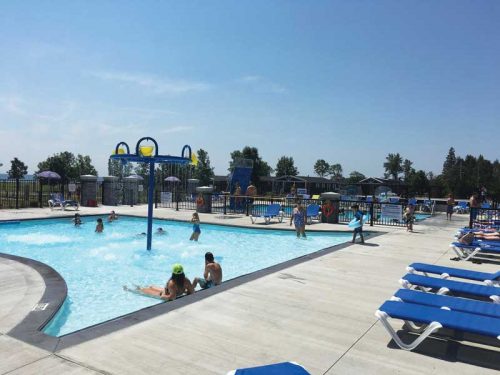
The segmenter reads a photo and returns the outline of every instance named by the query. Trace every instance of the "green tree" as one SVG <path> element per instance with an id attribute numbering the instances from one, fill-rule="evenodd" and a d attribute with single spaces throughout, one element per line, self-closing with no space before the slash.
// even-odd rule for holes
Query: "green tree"
<path id="1" fill-rule="evenodd" d="M 23 179 L 24 177 L 27 173 L 28 167 L 20 160 L 16 157 L 11 161 L 11 169 L 7 172 L 8 174 L 8 178 L 11 179 Z"/>
<path id="2" fill-rule="evenodd" d="M 97 170 L 92 166 L 90 157 L 79 155 L 76 158 L 73 153 L 65 151 L 51 156 L 37 165 L 38 169 L 37 173 L 47 170 L 53 171 L 57 173 L 61 176 L 61 182 L 66 183 L 72 179 L 78 179 L 81 174 L 92 174 L 97 175 Z"/>
<path id="3" fill-rule="evenodd" d="M 387 177 L 391 176 L 394 180 L 398 180 L 398 175 L 402 172 L 403 172 L 402 162 L 402 158 L 400 154 L 398 153 L 394 154 L 390 152 L 386 158 L 386 162 L 383 165 L 386 172 L 385 174 Z"/>
<path id="4" fill-rule="evenodd" d="M 452 146 L 449 150 L 444 163 L 441 176 L 445 187 L 448 192 L 456 194 L 458 193 L 458 186 L 461 185 L 460 182 L 462 175 L 462 169 L 463 160 L 456 157 L 454 148 Z"/>
<path id="5" fill-rule="evenodd" d="M 318 159 L 314 165 L 314 170 L 316 174 L 320 177 L 325 177 L 329 172 L 330 165 L 324 160 L 322 159 Z"/>
<path id="6" fill-rule="evenodd" d="M 422 195 L 426 194 L 429 190 L 429 181 L 426 174 L 423 170 L 419 170 L 419 171 L 411 173 L 408 177 L 408 187 L 410 191 L 416 195 Z"/>
<path id="7" fill-rule="evenodd" d="M 91 159 L 88 155 L 84 156 L 85 155 L 78 154 L 76 158 L 75 164 L 76 172 L 78 176 L 85 175 L 97 175 L 97 172 L 95 168 L 92 164 Z"/>
<path id="8" fill-rule="evenodd" d="M 354 184 L 366 178 L 365 175 L 357 171 L 352 171 L 349 175 L 349 176 L 346 182 L 350 184 Z"/>
<path id="9" fill-rule="evenodd" d="M 135 167 L 134 169 L 134 173 L 144 178 L 144 180 L 147 180 L 149 177 L 149 163 L 138 162 Z"/>
<path id="10" fill-rule="evenodd" d="M 200 185 L 207 186 L 212 183 L 212 178 L 214 177 L 214 173 L 213 169 L 210 164 L 210 160 L 207 152 L 200 148 L 197 152 L 198 163 L 195 167 L 194 172 L 194 177 L 200 181 Z"/>
<path id="11" fill-rule="evenodd" d="M 337 164 L 339 163 L 330 165 L 329 169 L 329 173 L 333 179 L 337 180 L 342 178 L 342 177 L 343 170 L 341 164 Z"/>
<path id="12" fill-rule="evenodd" d="M 294 160 L 293 157 L 289 157 L 283 156 L 278 160 L 276 167 L 276 177 L 284 176 L 288 175 L 289 176 L 296 176 L 298 175 L 298 171 L 294 164 Z"/>
<path id="13" fill-rule="evenodd" d="M 108 175 L 111 176 L 115 176 L 120 178 L 126 177 L 130 175 L 132 171 L 132 164 L 128 162 L 124 164 L 121 160 L 111 159 L 111 157 L 108 161 Z"/>
<path id="14" fill-rule="evenodd" d="M 261 157 L 259 156 L 258 149 L 254 147 L 245 146 L 242 151 L 236 150 L 230 154 L 231 158 L 230 164 L 229 171 L 232 171 L 235 165 L 235 161 L 238 159 L 248 159 L 252 160 L 253 164 L 252 176 L 251 179 L 254 183 L 254 184 L 260 181 L 260 177 L 265 176 L 270 176 L 272 169 L 267 162 L 263 161 Z"/>
<path id="15" fill-rule="evenodd" d="M 414 168 L 412 168 L 413 162 L 407 159 L 406 158 L 403 162 L 402 168 L 403 170 L 403 174 L 404 182 L 406 182 L 407 184 L 410 175 L 416 172 Z"/>

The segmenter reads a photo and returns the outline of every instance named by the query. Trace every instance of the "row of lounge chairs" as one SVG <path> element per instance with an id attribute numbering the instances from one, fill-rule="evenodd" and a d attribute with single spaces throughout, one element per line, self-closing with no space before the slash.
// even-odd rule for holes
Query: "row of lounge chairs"
<path id="1" fill-rule="evenodd" d="M 451 329 L 463 333 L 470 333 L 495 339 L 493 345 L 498 346 L 500 342 L 500 271 L 493 273 L 487 273 L 420 263 L 413 263 L 406 269 L 410 272 L 401 278 L 400 283 L 403 288 L 396 291 L 391 299 L 383 303 L 375 314 L 399 347 L 406 350 L 413 350 L 429 336 L 442 328 Z M 405 321 L 405 327 L 414 333 L 421 334 L 414 341 L 408 344 L 402 341 L 389 322 L 389 318 L 397 319 Z M 468 281 L 449 280 L 451 278 L 457 278 Z M 439 275 L 439 277 L 430 277 L 429 274 Z"/>
<path id="2" fill-rule="evenodd" d="M 266 207 L 264 214 L 258 215 L 250 215 L 251 222 L 254 224 L 259 220 L 257 219 L 263 219 L 265 224 L 270 224 L 271 220 L 276 219 L 280 223 L 282 222 L 284 217 L 284 213 L 281 208 L 281 204 L 271 204 Z M 320 220 L 321 218 L 320 206 L 316 204 L 311 204 L 306 207 L 306 218 L 308 223 L 312 225 L 312 220 Z"/>
<path id="3" fill-rule="evenodd" d="M 471 228 L 462 228 L 457 233 L 456 237 L 457 239 L 451 243 L 450 246 L 457 256 L 456 260 L 469 260 L 474 261 L 484 257 L 500 257 L 500 241 L 474 239 L 470 244 L 462 243 L 457 238 L 469 232 L 480 231 L 484 229 Z"/>

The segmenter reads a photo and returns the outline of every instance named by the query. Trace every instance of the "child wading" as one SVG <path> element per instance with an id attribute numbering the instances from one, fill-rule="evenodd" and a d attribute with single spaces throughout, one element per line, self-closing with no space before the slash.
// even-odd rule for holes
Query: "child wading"
<path id="1" fill-rule="evenodd" d="M 354 228 L 353 235 L 352 243 L 355 243 L 356 237 L 358 233 L 359 233 L 361 240 L 362 245 L 364 243 L 364 239 L 362 230 L 363 224 L 363 212 L 360 210 L 358 205 L 354 205 L 350 207 L 352 211 L 356 220 L 359 221 L 360 226 Z"/>

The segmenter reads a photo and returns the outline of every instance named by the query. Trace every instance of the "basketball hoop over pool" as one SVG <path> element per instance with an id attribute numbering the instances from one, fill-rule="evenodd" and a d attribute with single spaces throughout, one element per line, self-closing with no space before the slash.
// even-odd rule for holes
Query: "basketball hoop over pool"
<path id="1" fill-rule="evenodd" d="M 143 137 L 136 143 L 135 153 L 130 153 L 130 149 L 127 143 L 121 142 L 116 145 L 113 155 L 109 156 L 113 159 L 120 160 L 124 163 L 129 162 L 149 163 L 149 177 L 148 200 L 148 215 L 147 238 L 147 250 L 151 250 L 152 236 L 152 227 L 153 205 L 155 164 L 188 164 L 192 162 L 192 153 L 190 145 L 185 145 L 182 149 L 181 156 L 161 155 L 158 154 L 158 144 L 152 137 Z M 141 142 L 150 142 L 154 144 L 141 146 Z"/>

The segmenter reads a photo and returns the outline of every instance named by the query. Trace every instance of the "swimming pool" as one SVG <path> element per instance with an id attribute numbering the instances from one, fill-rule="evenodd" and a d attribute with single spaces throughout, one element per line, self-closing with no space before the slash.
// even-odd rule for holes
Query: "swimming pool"
<path id="1" fill-rule="evenodd" d="M 186 276 L 191 280 L 196 276 L 202 276 L 204 265 L 204 253 L 211 250 L 222 266 L 225 280 L 234 278 L 350 240 L 351 233 L 308 233 L 308 239 L 295 239 L 295 232 L 240 228 L 202 224 L 202 233 L 198 243 L 189 242 L 192 226 L 188 223 L 160 220 L 155 220 L 153 224 L 155 229 L 161 226 L 167 231 L 167 235 L 154 235 L 153 248 L 149 253 L 146 249 L 146 238 L 139 234 L 146 230 L 146 218 L 122 217 L 114 223 L 105 223 L 104 233 L 98 235 L 94 231 L 97 217 L 82 217 L 83 224 L 79 227 L 74 227 L 69 219 L 51 219 L 23 221 L 15 225 L 0 225 L 0 252 L 34 259 L 49 265 L 61 274 L 68 286 L 68 295 L 63 307 L 44 330 L 48 335 L 61 336 L 162 302 L 123 291 L 122 285 L 163 285 L 170 276 L 172 263 L 183 263 Z"/>

